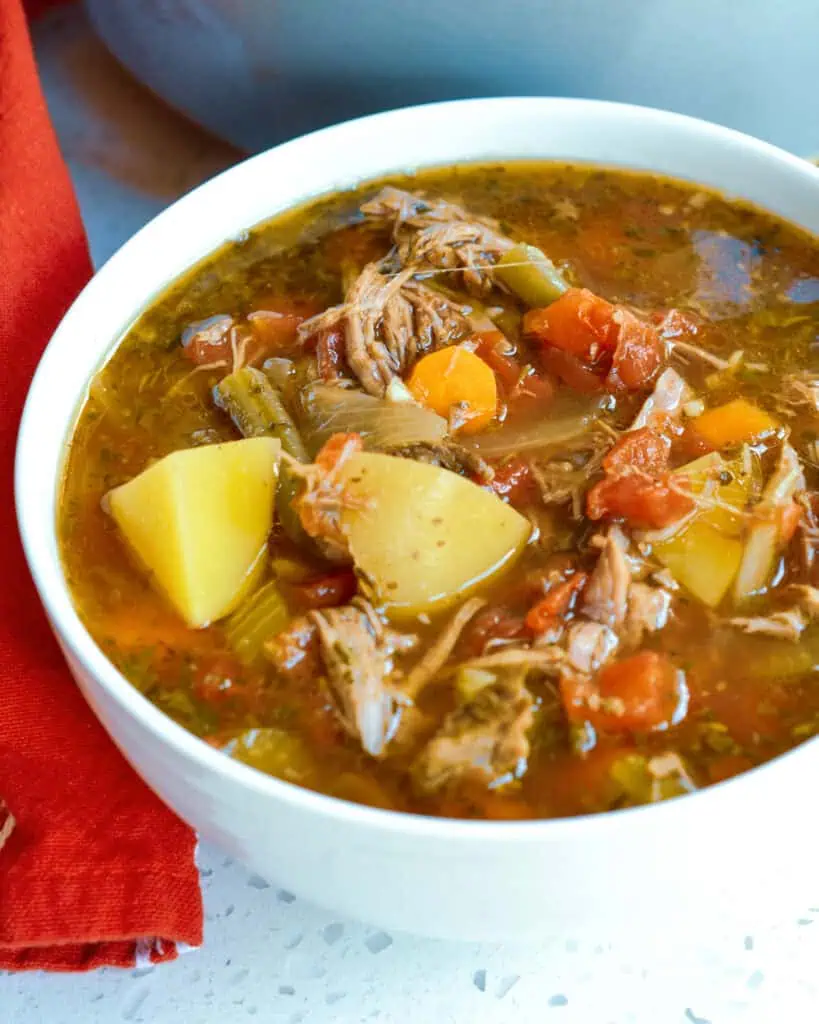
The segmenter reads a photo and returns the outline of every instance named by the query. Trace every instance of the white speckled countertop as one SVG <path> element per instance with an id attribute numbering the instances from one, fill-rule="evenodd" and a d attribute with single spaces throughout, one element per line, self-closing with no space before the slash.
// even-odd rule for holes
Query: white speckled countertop
<path id="1" fill-rule="evenodd" d="M 436 943 L 377 931 L 353 922 L 339 920 L 249 873 L 211 848 L 199 852 L 206 911 L 206 946 L 162 967 L 77 976 L 7 975 L 0 978 L 0 1020 L 5 1024 L 114 1024 L 119 1021 L 154 1024 L 229 1024 L 246 1021 L 304 1024 L 429 1022 L 433 1024 L 535 1024 L 814 1024 L 819 1018 L 819 874 L 814 902 L 797 921 L 754 929 L 754 934 L 678 934 L 672 920 L 663 935 L 638 935 L 618 945 L 579 944 L 557 937 L 535 946 Z M 178 194 L 237 158 L 237 154 L 174 116 L 130 81 L 94 42 L 79 12 L 68 10 L 37 27 L 37 47 L 49 102 L 75 181 L 97 264 Z"/>

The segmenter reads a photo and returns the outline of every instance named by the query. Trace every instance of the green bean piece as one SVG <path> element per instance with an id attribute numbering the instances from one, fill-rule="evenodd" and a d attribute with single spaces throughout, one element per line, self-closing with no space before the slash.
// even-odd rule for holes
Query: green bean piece
<path id="1" fill-rule="evenodd" d="M 284 451 L 299 462 L 308 463 L 310 459 L 296 424 L 285 407 L 280 392 L 263 372 L 251 367 L 245 367 L 227 376 L 214 387 L 213 394 L 216 405 L 228 413 L 239 431 L 246 437 L 269 436 L 279 438 Z M 293 503 L 300 493 L 301 483 L 283 462 L 280 467 L 276 498 L 277 514 L 284 532 L 293 542 L 314 555 L 319 555 L 317 546 L 304 530 Z"/>
<path id="2" fill-rule="evenodd" d="M 495 276 L 527 305 L 534 308 L 548 305 L 557 299 L 569 288 L 569 284 L 555 265 L 536 247 L 521 243 L 504 253 L 495 268 Z"/>
<path id="3" fill-rule="evenodd" d="M 302 463 L 310 460 L 296 425 L 286 408 L 280 395 L 266 375 L 261 371 L 252 367 L 245 367 L 230 374 L 214 387 L 214 402 L 230 416 L 240 433 L 246 437 L 271 436 L 279 439 L 285 452 Z"/>

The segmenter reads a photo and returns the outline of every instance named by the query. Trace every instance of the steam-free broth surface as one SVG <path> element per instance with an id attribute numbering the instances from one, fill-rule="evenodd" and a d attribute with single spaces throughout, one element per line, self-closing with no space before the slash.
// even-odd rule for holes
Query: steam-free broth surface
<path id="1" fill-rule="evenodd" d="M 541 163 L 432 170 L 325 198 L 254 229 L 195 268 L 142 315 L 92 382 L 69 449 L 58 522 L 62 557 L 74 601 L 92 636 L 132 684 L 167 714 L 226 754 L 310 788 L 367 804 L 428 814 L 498 818 L 566 816 L 649 802 L 724 780 L 782 753 L 819 731 L 819 601 L 817 471 L 819 416 L 819 249 L 815 240 L 769 215 L 696 186 L 643 174 Z M 144 537 L 150 509 L 161 509 L 167 528 Z M 212 622 L 197 619 L 218 579 Z M 251 459 L 245 438 L 274 438 Z M 194 448 L 197 457 L 158 464 L 168 454 Z M 275 492 L 275 514 L 252 495 Z"/>

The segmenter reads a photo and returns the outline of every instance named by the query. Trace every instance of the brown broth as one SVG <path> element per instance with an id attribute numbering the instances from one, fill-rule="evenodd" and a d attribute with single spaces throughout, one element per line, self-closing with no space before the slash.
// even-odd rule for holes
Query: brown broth
<path id="1" fill-rule="evenodd" d="M 304 773 L 267 763 L 268 769 L 325 792 L 365 802 L 428 814 L 500 817 L 573 815 L 618 805 L 607 777 L 612 761 L 625 751 L 682 753 L 697 784 L 707 784 L 769 759 L 819 731 L 819 640 L 804 672 L 772 670 L 761 676 L 753 666 L 773 657 L 770 642 L 719 629 L 698 602 L 680 595 L 670 626 L 649 638 L 648 645 L 667 653 L 686 671 L 692 702 L 681 726 L 623 741 L 603 741 L 585 758 L 573 751 L 554 684 L 533 684 L 539 706 L 528 769 L 519 784 L 496 793 L 465 787 L 442 796 L 419 798 L 406 780 L 407 759 L 400 753 L 376 762 L 339 731 L 318 678 L 295 684 L 264 670 L 231 670 L 218 695 L 208 691 L 207 677 L 229 653 L 219 625 L 200 631 L 188 630 L 136 569 L 100 501 L 107 490 L 135 476 L 151 461 L 179 448 L 238 437 L 231 423 L 209 401 L 214 373 L 193 373 L 177 342 L 186 323 L 220 313 L 245 314 L 283 296 L 307 299 L 321 308 L 341 300 L 337 239 L 333 231 L 355 222 L 357 206 L 376 186 L 371 183 L 280 216 L 212 255 L 177 282 L 139 318 L 93 383 L 71 441 L 60 508 L 59 537 L 66 577 L 81 617 L 103 650 L 139 690 L 182 725 L 218 745 L 240 729 L 282 728 L 305 741 L 310 764 Z M 508 235 L 528 241 L 570 267 L 573 282 L 645 311 L 679 306 L 701 315 L 706 323 L 702 344 L 725 357 L 739 348 L 769 372 L 741 373 L 714 392 L 714 402 L 742 395 L 770 409 L 782 372 L 819 366 L 819 243 L 771 215 L 686 183 L 639 173 L 555 164 L 513 164 L 439 169 L 390 180 L 400 187 L 456 200 L 474 212 L 497 217 Z M 531 547 L 511 575 L 489 587 L 490 602 L 507 602 L 525 572 L 542 567 L 546 557 Z M 451 688 L 436 684 L 423 697 L 420 708 L 437 719 L 453 705 Z M 562 549 L 570 550 L 585 532 L 561 513 Z M 626 425 L 639 402 L 625 400 L 610 416 L 614 426 Z M 792 436 L 798 441 L 811 427 L 796 420 Z M 808 487 L 817 489 L 817 470 L 807 466 Z M 705 374 L 693 366 L 690 379 L 699 384 Z M 436 629 L 418 626 L 426 639 Z"/>

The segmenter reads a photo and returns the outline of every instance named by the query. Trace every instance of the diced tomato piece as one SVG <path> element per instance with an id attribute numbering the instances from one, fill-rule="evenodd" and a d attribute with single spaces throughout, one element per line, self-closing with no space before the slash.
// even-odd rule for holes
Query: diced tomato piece
<path id="1" fill-rule="evenodd" d="M 471 656 L 480 656 L 491 639 L 512 639 L 525 635 L 526 629 L 523 617 L 515 614 L 505 606 L 496 606 L 483 610 L 474 618 L 465 631 L 463 637 L 463 646 L 466 653 Z"/>
<path id="2" fill-rule="evenodd" d="M 493 371 L 507 390 L 513 388 L 517 383 L 521 374 L 521 365 L 513 358 L 504 351 L 509 348 L 509 343 L 505 335 L 499 330 L 490 330 L 477 333 L 475 337 L 477 344 L 475 352 Z"/>
<path id="3" fill-rule="evenodd" d="M 541 411 L 552 402 L 555 392 L 555 382 L 551 377 L 532 371 L 523 373 L 509 395 L 508 404 L 510 410 L 518 411 L 534 410 Z"/>
<path id="4" fill-rule="evenodd" d="M 546 596 L 535 604 L 526 615 L 525 622 L 528 629 L 537 634 L 544 632 L 568 613 L 576 596 L 586 583 L 587 573 L 576 573 L 575 575 L 553 586 Z"/>
<path id="5" fill-rule="evenodd" d="M 596 729 L 602 732 L 618 734 L 653 730 L 670 723 L 679 706 L 683 681 L 677 669 L 666 656 L 654 651 L 642 651 L 602 669 L 595 681 L 580 677 L 566 677 L 561 682 L 561 695 L 568 718 L 573 722 L 588 721 Z"/>
<path id="6" fill-rule="evenodd" d="M 667 469 L 671 444 L 670 439 L 648 427 L 642 428 L 624 433 L 604 458 L 602 466 L 607 473 L 615 474 L 632 467 L 653 475 L 658 475 Z"/>
<path id="7" fill-rule="evenodd" d="M 652 325 L 641 320 L 623 306 L 615 306 L 586 289 L 570 289 L 548 307 L 530 311 L 523 317 L 524 332 L 542 343 L 546 354 L 551 349 L 559 350 L 565 357 L 561 360 L 550 354 L 546 365 L 570 386 L 582 391 L 599 390 L 588 380 L 587 373 L 598 377 L 608 391 L 640 390 L 649 386 L 662 362 L 663 343 L 658 330 Z"/>
<path id="8" fill-rule="evenodd" d="M 652 326 L 640 320 L 627 310 L 617 307 L 615 318 L 618 328 L 617 342 L 610 370 L 606 377 L 606 389 L 610 391 L 630 391 L 644 389 L 650 385 L 661 365 L 663 352 L 663 343 L 657 330 Z"/>
<path id="9" fill-rule="evenodd" d="M 345 569 L 310 580 L 299 583 L 290 583 L 289 587 L 298 602 L 306 608 L 314 609 L 332 607 L 336 607 L 345 603 L 353 597 L 357 591 L 357 580 L 352 570 Z"/>
<path id="10" fill-rule="evenodd" d="M 333 381 L 337 379 L 341 372 L 344 365 L 345 355 L 345 338 L 342 330 L 328 330 L 321 333 L 318 337 L 316 343 L 316 356 L 318 373 L 323 381 Z"/>
<path id="11" fill-rule="evenodd" d="M 618 326 L 614 320 L 615 306 L 586 289 L 570 288 L 558 299 L 545 308 L 532 310 L 526 313 L 523 319 L 523 332 L 543 343 L 559 349 L 588 364 L 595 364 L 607 353 L 613 352 L 617 346 Z"/>
<path id="12" fill-rule="evenodd" d="M 535 499 L 537 495 L 536 485 L 529 462 L 523 458 L 513 457 L 494 468 L 494 476 L 488 485 L 498 496 L 505 499 L 512 505 L 521 505 L 529 503 Z"/>
<path id="13" fill-rule="evenodd" d="M 314 463 L 326 472 L 329 472 L 336 468 L 340 461 L 359 451 L 363 451 L 363 441 L 360 435 L 355 433 L 337 433 L 328 438 L 315 457 Z"/>
<path id="14" fill-rule="evenodd" d="M 214 659 L 209 659 L 199 666 L 195 674 L 193 684 L 193 692 L 197 699 L 212 706 L 223 704 L 241 694 L 243 688 L 242 679 L 243 669 L 236 660 L 226 656 L 218 656 Z"/>
<path id="15" fill-rule="evenodd" d="M 315 303 L 309 300 L 289 299 L 285 297 L 274 297 L 268 301 L 259 304 L 255 310 L 249 313 L 247 318 L 252 334 L 245 351 L 245 363 L 253 365 L 270 356 L 294 353 L 301 350 L 303 346 L 299 339 L 299 329 L 301 324 L 321 311 Z"/>
<path id="16" fill-rule="evenodd" d="M 545 346 L 542 353 L 541 360 L 545 368 L 552 374 L 574 390 L 583 393 L 600 393 L 604 388 L 603 380 L 600 375 L 569 353 L 549 346 Z"/>
<path id="17" fill-rule="evenodd" d="M 694 508 L 694 502 L 692 498 L 669 485 L 668 479 L 652 479 L 636 474 L 626 474 L 606 477 L 591 488 L 586 497 L 586 507 L 588 518 L 595 520 L 606 518 L 624 520 L 632 527 L 643 529 L 661 529 L 680 519 Z"/>
<path id="18" fill-rule="evenodd" d="M 197 366 L 202 366 L 228 362 L 232 355 L 232 332 L 235 325 L 232 316 L 224 314 L 213 316 L 202 321 L 189 324 L 182 333 L 181 341 L 184 355 Z"/>

